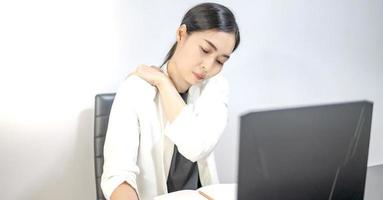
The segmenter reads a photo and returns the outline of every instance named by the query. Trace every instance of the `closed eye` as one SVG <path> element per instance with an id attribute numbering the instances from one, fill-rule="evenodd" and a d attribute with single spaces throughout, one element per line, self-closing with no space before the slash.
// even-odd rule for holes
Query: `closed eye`
<path id="1" fill-rule="evenodd" d="M 206 50 L 200 46 L 200 49 L 206 54 L 210 52 Z M 216 61 L 219 65 L 223 65 L 223 63 L 217 60 Z"/>
<path id="2" fill-rule="evenodd" d="M 204 53 L 208 53 L 210 52 L 204 49 L 205 48 L 200 47 L 200 48 Z"/>

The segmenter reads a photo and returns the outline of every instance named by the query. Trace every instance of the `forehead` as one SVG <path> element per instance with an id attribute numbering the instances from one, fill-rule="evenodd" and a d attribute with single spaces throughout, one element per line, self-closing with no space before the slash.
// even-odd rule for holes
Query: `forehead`
<path id="1" fill-rule="evenodd" d="M 205 39 L 206 40 L 210 41 L 212 43 L 217 47 L 217 51 L 226 54 L 231 54 L 235 44 L 235 38 L 234 34 L 216 30 L 207 30 L 205 31 L 194 32 L 192 35 L 197 42 L 206 43 Z"/>

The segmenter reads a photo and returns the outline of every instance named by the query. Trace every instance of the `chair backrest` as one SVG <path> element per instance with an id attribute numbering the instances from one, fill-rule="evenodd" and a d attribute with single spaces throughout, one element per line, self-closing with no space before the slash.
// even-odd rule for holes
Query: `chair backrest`
<path id="1" fill-rule="evenodd" d="M 95 170 L 96 184 L 97 196 L 97 200 L 106 200 L 101 190 L 100 184 L 101 182 L 101 177 L 103 170 L 103 165 L 104 161 L 103 150 L 105 139 L 107 129 L 108 125 L 109 117 L 110 112 L 113 101 L 114 101 L 115 93 L 108 93 L 104 94 L 99 94 L 95 96 L 94 129 L 94 154 Z"/>

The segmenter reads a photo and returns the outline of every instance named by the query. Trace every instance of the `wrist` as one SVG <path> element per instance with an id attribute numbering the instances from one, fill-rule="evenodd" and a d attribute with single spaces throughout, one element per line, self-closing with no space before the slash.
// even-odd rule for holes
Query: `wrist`
<path id="1" fill-rule="evenodd" d="M 165 75 L 160 79 L 159 80 L 156 85 L 157 88 L 160 89 L 167 86 L 167 85 L 172 84 L 172 83 L 169 77 Z"/>

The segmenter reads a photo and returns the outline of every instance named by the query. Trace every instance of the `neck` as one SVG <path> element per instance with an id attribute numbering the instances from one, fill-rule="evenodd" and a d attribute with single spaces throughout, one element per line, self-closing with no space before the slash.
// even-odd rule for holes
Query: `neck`
<path id="1" fill-rule="evenodd" d="M 176 65 L 170 60 L 169 59 L 167 66 L 167 71 L 170 79 L 179 93 L 184 93 L 189 89 L 190 85 L 190 84 L 185 81 L 179 73 L 177 69 L 178 69 Z"/>

